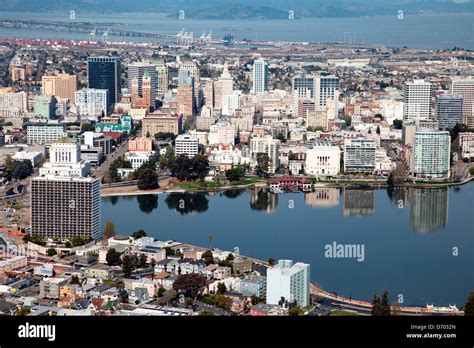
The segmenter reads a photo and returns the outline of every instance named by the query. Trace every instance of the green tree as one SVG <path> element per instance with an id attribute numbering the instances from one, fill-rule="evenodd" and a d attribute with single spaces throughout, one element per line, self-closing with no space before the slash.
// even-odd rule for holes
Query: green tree
<path id="1" fill-rule="evenodd" d="M 73 285 L 73 284 L 80 285 L 80 281 L 78 276 L 76 275 L 72 275 L 70 280 L 70 284 Z"/>
<path id="2" fill-rule="evenodd" d="M 206 265 L 213 264 L 214 262 L 214 258 L 211 250 L 206 250 L 202 255 L 202 257 L 201 258 L 205 260 L 206 264 Z"/>
<path id="3" fill-rule="evenodd" d="M 124 278 L 130 278 L 133 271 L 135 267 L 133 258 L 131 256 L 127 255 L 126 254 L 123 258 L 122 263 L 122 269 L 124 276 Z"/>
<path id="4" fill-rule="evenodd" d="M 121 261 L 120 256 L 121 256 L 119 252 L 118 252 L 113 248 L 112 248 L 108 250 L 106 256 L 106 261 L 109 266 L 119 265 Z"/>
<path id="5" fill-rule="evenodd" d="M 204 288 L 206 285 L 206 278 L 201 275 L 193 273 L 191 274 L 179 275 L 173 284 L 173 289 L 177 291 L 183 291 L 190 297 L 195 299 Z"/>
<path id="6" fill-rule="evenodd" d="M 138 230 L 132 233 L 131 237 L 135 239 L 139 239 L 143 237 L 146 237 L 147 236 L 146 232 L 142 229 L 141 229 L 139 230 Z"/>
<path id="7" fill-rule="evenodd" d="M 380 126 L 377 126 L 376 130 L 376 134 L 380 135 L 381 133 Z"/>
<path id="8" fill-rule="evenodd" d="M 225 172 L 226 178 L 231 181 L 238 181 L 242 179 L 245 175 L 245 171 L 242 167 L 238 166 L 238 167 L 230 169 L 226 171 Z"/>
<path id="9" fill-rule="evenodd" d="M 30 175 L 33 171 L 33 167 L 31 161 L 29 160 L 24 160 L 20 161 L 15 161 L 12 165 L 10 170 L 10 174 L 13 179 L 24 179 Z"/>
<path id="10" fill-rule="evenodd" d="M 48 257 L 49 256 L 51 257 L 57 255 L 57 253 L 56 249 L 52 248 L 49 248 L 46 253 Z"/>
<path id="11" fill-rule="evenodd" d="M 256 170 L 258 174 L 258 175 L 262 176 L 268 174 L 270 161 L 268 154 L 264 153 L 258 153 L 257 156 L 257 165 Z"/>
<path id="12" fill-rule="evenodd" d="M 199 316 L 215 316 L 213 312 L 206 310 L 202 311 L 199 314 Z"/>
<path id="13" fill-rule="evenodd" d="M 390 304 L 388 298 L 388 292 L 385 290 L 382 297 L 381 304 L 381 315 L 386 316 L 390 316 L 391 314 Z"/>
<path id="14" fill-rule="evenodd" d="M 402 129 L 403 123 L 403 121 L 401 120 L 396 119 L 393 121 L 393 125 L 394 129 Z"/>
<path id="15" fill-rule="evenodd" d="M 147 256 L 144 254 L 140 254 L 139 259 L 139 268 L 143 268 L 147 267 Z"/>
<path id="16" fill-rule="evenodd" d="M 233 302 L 232 298 L 226 296 L 222 294 L 216 294 L 215 299 L 215 305 L 226 310 L 230 310 Z"/>
<path id="17" fill-rule="evenodd" d="M 469 297 L 464 307 L 464 315 L 467 316 L 474 316 L 474 292 L 469 293 Z"/>
<path id="18" fill-rule="evenodd" d="M 171 171 L 172 175 L 176 176 L 178 180 L 183 181 L 191 181 L 199 179 L 202 180 L 206 177 L 209 171 L 209 163 L 207 157 L 202 155 L 197 155 L 190 159 L 187 155 L 181 155 L 171 159 L 168 164 L 168 169 Z"/>
<path id="19" fill-rule="evenodd" d="M 149 169 L 144 169 L 141 173 L 138 178 L 138 182 L 137 185 L 140 190 L 150 190 L 159 188 L 158 180 L 158 176 L 153 170 Z"/>
<path id="20" fill-rule="evenodd" d="M 223 294 L 227 292 L 227 289 L 225 283 L 221 282 L 219 284 L 218 282 L 217 289 L 217 293 L 219 294 Z"/>
<path id="21" fill-rule="evenodd" d="M 303 315 L 303 310 L 298 306 L 294 306 L 290 308 L 288 314 L 290 316 L 299 316 Z"/>

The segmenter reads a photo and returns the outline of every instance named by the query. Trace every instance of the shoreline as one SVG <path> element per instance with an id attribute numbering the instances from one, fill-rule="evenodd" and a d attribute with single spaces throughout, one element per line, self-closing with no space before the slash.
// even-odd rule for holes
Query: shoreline
<path id="1" fill-rule="evenodd" d="M 133 190 L 128 190 L 133 186 L 127 186 L 112 188 L 105 188 L 101 189 L 101 197 L 131 196 L 163 194 L 172 193 L 195 193 L 218 192 L 232 190 L 242 190 L 256 188 L 265 188 L 269 186 L 256 183 L 257 184 L 253 184 L 230 186 L 223 186 L 218 188 L 196 189 L 189 189 L 176 187 L 172 187 L 163 189 L 147 190 L 146 191 L 140 190 L 135 186 Z M 373 183 L 362 182 L 358 183 L 355 181 L 351 183 L 334 183 L 314 182 L 314 188 L 343 188 L 366 189 L 387 189 L 389 186 L 385 183 Z M 462 186 L 474 180 L 473 176 L 457 182 L 433 183 L 411 183 L 407 182 L 396 186 L 393 188 L 442 188 L 456 186 Z"/>

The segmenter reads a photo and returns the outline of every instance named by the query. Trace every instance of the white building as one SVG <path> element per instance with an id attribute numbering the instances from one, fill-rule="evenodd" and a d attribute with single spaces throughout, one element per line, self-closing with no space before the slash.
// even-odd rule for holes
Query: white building
<path id="1" fill-rule="evenodd" d="M 450 93 L 454 95 L 458 95 L 462 96 L 463 100 L 462 110 L 463 116 L 463 122 L 470 128 L 474 128 L 474 79 L 471 77 L 467 79 L 456 78 L 452 79 L 450 86 Z"/>
<path id="2" fill-rule="evenodd" d="M 265 60 L 261 58 L 254 61 L 253 72 L 253 93 L 257 94 L 261 94 L 268 90 L 268 65 Z"/>
<path id="3" fill-rule="evenodd" d="M 449 177 L 450 167 L 450 152 L 451 140 L 449 132 L 423 128 L 418 128 L 415 134 L 414 140 L 413 157 L 411 172 L 414 177 L 425 178 L 445 178 Z"/>
<path id="4" fill-rule="evenodd" d="M 307 307 L 310 303 L 310 264 L 298 263 L 293 264 L 293 260 L 279 260 L 277 265 L 272 268 L 267 268 L 267 285 L 266 304 L 279 304 L 283 297 L 289 304 L 296 303 L 300 308 Z"/>
<path id="5" fill-rule="evenodd" d="M 40 168 L 39 173 L 40 176 L 51 176 L 49 175 L 64 177 L 85 177 L 89 175 L 91 170 L 90 167 L 90 163 L 83 160 L 81 160 L 81 154 L 80 143 L 74 139 L 70 138 L 62 138 L 50 146 L 50 161 L 46 163 Z"/>
<path id="6" fill-rule="evenodd" d="M 197 137 L 192 136 L 188 134 L 184 134 L 186 135 L 178 135 L 175 140 L 175 156 L 183 155 L 184 154 L 191 158 L 198 154 L 199 146 L 199 141 Z"/>
<path id="7" fill-rule="evenodd" d="M 259 153 L 263 153 L 267 154 L 270 160 L 269 167 L 269 172 L 274 173 L 279 168 L 280 164 L 279 159 L 279 155 L 280 141 L 276 139 L 269 135 L 264 136 L 252 138 L 250 142 L 251 156 L 255 164 L 257 163 L 257 157 Z"/>
<path id="8" fill-rule="evenodd" d="M 339 79 L 337 76 L 329 75 L 320 75 L 315 78 L 315 91 L 314 95 L 315 101 L 315 107 L 322 107 L 326 106 L 327 100 L 332 100 L 337 101 L 339 98 Z"/>
<path id="9" fill-rule="evenodd" d="M 459 137 L 460 153 L 462 159 L 467 158 L 469 159 L 474 158 L 474 133 L 459 133 Z"/>
<path id="10" fill-rule="evenodd" d="M 321 176 L 334 176 L 339 174 L 340 170 L 341 151 L 339 147 L 328 142 L 317 141 L 307 146 L 306 155 L 305 170 L 306 174 Z"/>
<path id="11" fill-rule="evenodd" d="M 236 109 L 240 108 L 240 94 L 234 92 L 233 94 L 223 96 L 222 105 L 222 109 L 221 114 L 225 116 L 229 116 L 234 115 Z"/>
<path id="12" fill-rule="evenodd" d="M 235 130 L 233 125 L 229 122 L 219 122 L 219 123 L 212 125 L 209 132 L 208 141 L 210 145 L 217 144 L 235 145 Z"/>
<path id="13" fill-rule="evenodd" d="M 344 141 L 344 173 L 367 173 L 372 174 L 375 170 L 375 158 L 376 144 L 374 139 L 355 138 L 346 138 Z"/>
<path id="14" fill-rule="evenodd" d="M 413 80 L 415 81 L 406 82 L 404 86 L 404 120 L 431 120 L 431 101 L 432 87 L 431 83 L 427 82 L 423 80 Z"/>
<path id="15" fill-rule="evenodd" d="M 78 115 L 92 117 L 100 117 L 102 114 L 107 115 L 109 111 L 109 92 L 105 89 L 101 89 L 85 88 L 76 92 L 76 101 L 77 111 Z"/>
<path id="16" fill-rule="evenodd" d="M 127 152 L 125 155 L 125 160 L 130 161 L 132 166 L 132 169 L 137 169 L 141 167 L 145 162 L 147 162 L 155 157 L 156 155 L 155 151 L 149 151 L 151 152 L 144 151 L 140 151 L 134 152 L 136 151 L 132 152 Z"/>
<path id="17" fill-rule="evenodd" d="M 65 128 L 63 125 L 53 124 L 38 124 L 34 125 L 27 125 L 27 142 L 29 145 L 34 144 L 45 144 L 54 142 L 57 140 L 66 136 Z"/>

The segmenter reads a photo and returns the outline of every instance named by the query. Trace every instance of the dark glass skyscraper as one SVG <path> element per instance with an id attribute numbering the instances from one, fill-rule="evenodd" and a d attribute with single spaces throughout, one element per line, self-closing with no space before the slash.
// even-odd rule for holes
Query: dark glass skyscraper
<path id="1" fill-rule="evenodd" d="M 89 88 L 102 89 L 109 89 L 110 104 L 114 104 L 118 102 L 120 97 L 121 83 L 121 69 L 119 61 L 116 57 L 88 57 L 88 82 Z"/>

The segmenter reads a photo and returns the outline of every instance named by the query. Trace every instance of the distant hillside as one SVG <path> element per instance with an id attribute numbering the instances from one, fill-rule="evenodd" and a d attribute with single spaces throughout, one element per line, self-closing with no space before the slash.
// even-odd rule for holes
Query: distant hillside
<path id="1" fill-rule="evenodd" d="M 370 15 L 381 15 L 396 14 L 399 10 L 403 10 L 405 14 L 424 13 L 474 13 L 474 2 L 470 0 L 332 0 L 201 0 L 64 0 L 2 0 L 0 13 L 10 11 L 25 12 L 66 12 L 70 10 L 92 13 L 125 13 L 133 12 L 166 13 L 172 16 L 177 14 L 179 10 L 185 10 L 186 18 L 205 19 L 287 19 L 289 9 L 295 12 L 295 18 L 308 17 L 352 17 Z"/>

